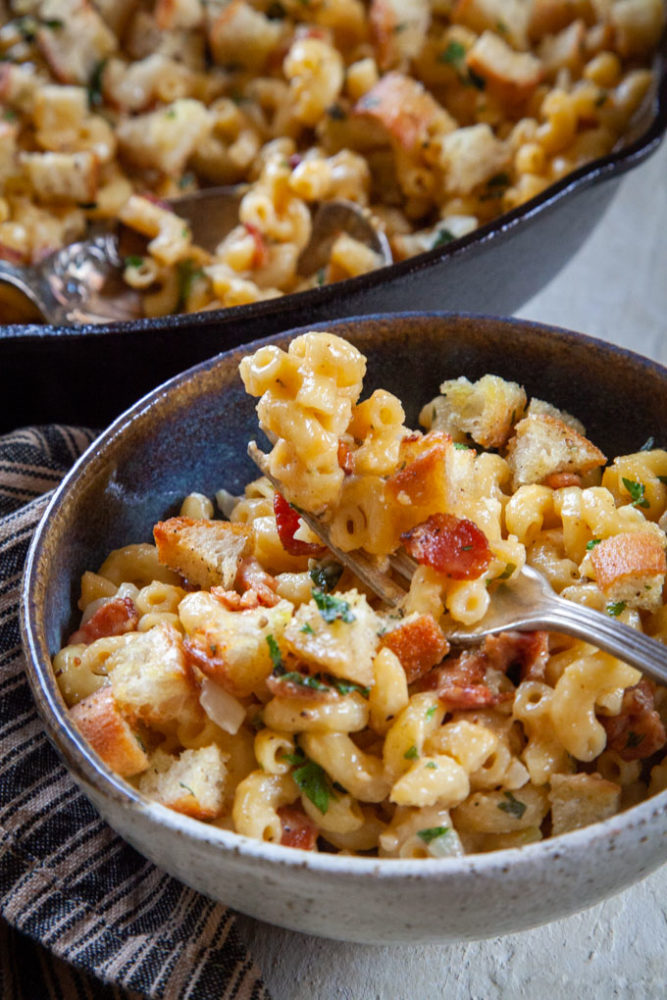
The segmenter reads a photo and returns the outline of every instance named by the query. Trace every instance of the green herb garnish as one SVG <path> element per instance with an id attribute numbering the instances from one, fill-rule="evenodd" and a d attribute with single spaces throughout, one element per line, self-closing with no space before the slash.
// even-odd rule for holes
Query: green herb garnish
<path id="1" fill-rule="evenodd" d="M 107 61 L 105 58 L 95 63 L 89 79 L 87 88 L 88 102 L 91 108 L 99 107 L 103 102 L 102 84 L 103 76 Z"/>
<path id="2" fill-rule="evenodd" d="M 419 758 L 419 752 L 416 746 L 412 745 L 404 754 L 404 758 L 410 760 L 415 760 Z"/>
<path id="3" fill-rule="evenodd" d="M 431 247 L 433 249 L 446 245 L 455 240 L 457 238 L 446 228 L 442 228 L 438 230 Z"/>
<path id="4" fill-rule="evenodd" d="M 510 578 L 517 568 L 515 563 L 509 562 L 506 566 L 502 574 L 497 577 L 498 580 L 505 580 Z"/>
<path id="5" fill-rule="evenodd" d="M 455 66 L 456 67 L 465 59 L 466 53 L 465 47 L 460 43 L 456 41 L 450 41 L 445 49 L 438 55 L 437 60 L 439 62 Z"/>
<path id="6" fill-rule="evenodd" d="M 331 623 L 338 619 L 346 623 L 350 623 L 355 620 L 355 616 L 351 610 L 348 602 L 343 599 L 330 594 L 324 593 L 320 588 L 314 588 L 312 592 L 313 598 L 325 622 Z"/>
<path id="7" fill-rule="evenodd" d="M 620 601 L 607 604 L 606 609 L 607 614 L 613 617 L 618 617 L 625 609 L 626 605 L 626 601 Z"/>
<path id="8" fill-rule="evenodd" d="M 650 508 L 650 504 L 648 500 L 645 496 L 645 484 L 622 477 L 622 482 L 629 494 L 632 500 L 632 507 Z"/>
<path id="9" fill-rule="evenodd" d="M 449 828 L 445 826 L 437 826 L 435 827 L 427 828 L 417 831 L 417 835 L 424 843 L 429 844 L 433 841 L 449 833 Z"/>
<path id="10" fill-rule="evenodd" d="M 315 587 L 324 592 L 330 592 L 337 584 L 343 572 L 343 566 L 336 562 L 329 561 L 317 563 L 310 569 L 309 575 Z"/>
<path id="11" fill-rule="evenodd" d="M 335 794 L 327 775 L 323 768 L 313 761 L 307 759 L 305 763 L 298 767 L 292 772 L 292 776 L 297 785 L 321 813 L 326 814 L 330 800 Z"/>
<path id="12" fill-rule="evenodd" d="M 505 802 L 498 802 L 497 808 L 511 815 L 517 819 L 521 819 L 525 812 L 527 807 L 525 803 L 515 798 L 511 791 L 506 791 L 503 793 L 506 800 Z"/>
<path id="13" fill-rule="evenodd" d="M 602 539 L 600 538 L 593 538 L 587 542 L 586 546 L 586 550 L 589 551 L 593 549 L 596 546 L 601 543 Z"/>
<path id="14" fill-rule="evenodd" d="M 269 650 L 271 660 L 274 670 L 275 670 L 283 666 L 282 661 L 282 657 L 279 646 L 273 635 L 270 634 L 266 636 L 266 640 Z"/>

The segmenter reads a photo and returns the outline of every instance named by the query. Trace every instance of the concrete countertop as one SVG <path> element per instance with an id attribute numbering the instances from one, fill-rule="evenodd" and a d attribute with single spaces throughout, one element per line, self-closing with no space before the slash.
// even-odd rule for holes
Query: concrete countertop
<path id="1" fill-rule="evenodd" d="M 495 1000 L 588 1000 L 662 1000 L 667 994 L 667 866 L 644 881 L 589 910 L 532 930 L 479 942 L 421 946 L 374 947 L 330 942 L 277 928 L 240 916 L 239 927 L 263 973 L 274 1000 Z M 654 156 L 624 178 L 608 212 L 577 255 L 543 291 L 525 305 L 517 315 L 582 332 L 612 342 L 667 364 L 667 143 Z"/>

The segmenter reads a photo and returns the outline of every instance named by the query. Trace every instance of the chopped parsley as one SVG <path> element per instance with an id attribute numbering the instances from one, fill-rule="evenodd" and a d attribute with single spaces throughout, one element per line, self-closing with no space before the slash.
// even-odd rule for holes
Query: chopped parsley
<path id="1" fill-rule="evenodd" d="M 498 580 L 505 580 L 511 577 L 515 571 L 517 567 L 513 562 L 508 562 L 502 574 L 497 577 Z"/>
<path id="2" fill-rule="evenodd" d="M 193 790 L 186 784 L 182 782 L 179 782 L 179 786 L 186 790 L 189 794 L 193 796 L 193 798 L 197 798 Z"/>
<path id="3" fill-rule="evenodd" d="M 640 745 L 643 740 L 644 740 L 645 734 L 632 731 L 629 731 L 626 742 L 626 748 L 634 748 Z"/>
<path id="4" fill-rule="evenodd" d="M 335 688 L 339 694 L 344 695 L 354 692 L 360 693 L 363 697 L 368 698 L 370 694 L 370 688 L 361 686 L 355 682 L 331 677 L 330 682 L 331 686 Z"/>
<path id="5" fill-rule="evenodd" d="M 626 605 L 626 601 L 620 601 L 607 604 L 606 609 L 606 613 L 613 617 L 618 617 L 625 609 Z"/>
<path id="6" fill-rule="evenodd" d="M 443 227 L 438 230 L 430 249 L 434 249 L 449 244 L 457 238 L 448 229 Z"/>
<path id="7" fill-rule="evenodd" d="M 338 619 L 346 623 L 352 623 L 355 619 L 355 615 L 351 610 L 348 602 L 331 594 L 325 593 L 320 588 L 314 588 L 312 592 L 313 598 L 325 622 L 331 623 Z"/>
<path id="8" fill-rule="evenodd" d="M 144 262 L 144 257 L 137 255 L 128 255 L 124 260 L 125 267 L 136 268 L 141 267 Z"/>
<path id="9" fill-rule="evenodd" d="M 470 445 L 463 442 L 454 442 L 453 447 L 457 450 L 472 450 Z"/>
<path id="10" fill-rule="evenodd" d="M 602 539 L 600 538 L 593 538 L 587 542 L 586 546 L 586 550 L 589 551 L 593 549 L 596 546 L 601 543 Z"/>
<path id="11" fill-rule="evenodd" d="M 305 623 L 300 629 L 300 632 L 306 634 L 314 634 L 314 630 L 313 629 L 309 623 Z"/>
<path id="12" fill-rule="evenodd" d="M 338 563 L 329 561 L 317 563 L 310 568 L 310 577 L 315 587 L 324 592 L 329 592 L 334 588 L 340 579 L 344 568 Z"/>
<path id="13" fill-rule="evenodd" d="M 266 640 L 269 650 L 271 660 L 274 670 L 275 670 L 283 666 L 282 661 L 282 657 L 279 646 L 273 635 L 270 634 L 266 636 Z"/>
<path id="14" fill-rule="evenodd" d="M 193 267 L 192 260 L 188 258 L 178 262 L 177 267 L 177 273 L 179 293 L 178 300 L 178 308 L 182 308 L 186 306 L 192 290 L 193 283 L 204 274 L 203 269 Z M 188 230 L 184 228 L 183 233 L 184 238 L 188 235 Z"/>
<path id="15" fill-rule="evenodd" d="M 328 809 L 330 799 L 335 796 L 334 790 L 324 769 L 312 760 L 306 758 L 305 763 L 300 764 L 292 773 L 292 777 L 299 788 L 310 800 L 321 813 L 325 814 Z"/>
<path id="16" fill-rule="evenodd" d="M 434 761 L 430 761 L 426 763 L 426 768 L 434 770 L 438 769 L 438 764 Z"/>
<path id="17" fill-rule="evenodd" d="M 635 507 L 650 508 L 650 503 L 645 496 L 645 484 L 622 477 L 622 482 L 631 497 L 632 502 L 631 506 Z"/>
<path id="18" fill-rule="evenodd" d="M 517 819 L 521 819 L 526 811 L 527 805 L 523 802 L 515 798 L 511 791 L 505 791 L 503 794 L 506 800 L 498 803 L 497 808 L 507 813 Z"/>
<path id="19" fill-rule="evenodd" d="M 449 833 L 449 827 L 443 826 L 437 826 L 435 827 L 427 828 L 417 831 L 417 835 L 425 844 L 429 844 L 433 841 Z"/>
<path id="20" fill-rule="evenodd" d="M 87 89 L 88 101 L 90 108 L 95 108 L 100 106 L 103 102 L 102 84 L 103 76 L 107 61 L 106 59 L 102 59 L 95 64 L 91 73 L 88 83 Z"/>
<path id="21" fill-rule="evenodd" d="M 438 55 L 438 62 L 444 63 L 458 67 L 466 57 L 466 49 L 460 42 L 454 41 L 450 41 L 446 48 Z"/>
<path id="22" fill-rule="evenodd" d="M 431 720 L 435 714 L 437 710 L 437 706 L 432 704 L 427 710 L 425 714 L 427 720 Z"/>
<path id="23" fill-rule="evenodd" d="M 419 758 L 419 752 L 416 745 L 412 745 L 404 754 L 404 758 L 410 760 L 415 760 Z"/>

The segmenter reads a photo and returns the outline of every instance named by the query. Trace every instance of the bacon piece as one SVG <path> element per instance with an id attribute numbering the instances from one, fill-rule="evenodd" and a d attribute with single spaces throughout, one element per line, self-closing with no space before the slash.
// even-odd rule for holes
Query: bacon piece
<path id="1" fill-rule="evenodd" d="M 277 811 L 282 825 L 281 845 L 311 851 L 315 850 L 318 833 L 316 826 L 299 805 L 281 806 Z"/>
<path id="2" fill-rule="evenodd" d="M 431 614 L 424 614 L 399 626 L 386 633 L 381 639 L 381 646 L 386 646 L 394 652 L 402 664 L 409 684 L 421 677 L 443 660 L 450 648 L 442 630 Z"/>
<path id="3" fill-rule="evenodd" d="M 506 673 L 509 668 L 516 664 L 520 666 L 520 680 L 543 680 L 546 666 L 549 657 L 548 632 L 544 631 L 524 632 L 509 631 L 485 638 L 482 649 L 489 667 Z"/>
<path id="4" fill-rule="evenodd" d="M 417 153 L 428 137 L 430 129 L 447 114 L 419 82 L 401 73 L 393 71 L 383 76 L 357 103 L 354 108 L 354 115 L 366 115 L 382 123 L 393 139 L 407 151 Z"/>
<path id="5" fill-rule="evenodd" d="M 285 675 L 280 676 L 272 674 L 265 680 L 269 691 L 276 697 L 301 699 L 311 702 L 315 701 L 320 702 L 330 701 L 338 697 L 338 693 L 331 687 L 311 687 Z M 309 676 L 304 674 L 304 680 Z"/>
<path id="6" fill-rule="evenodd" d="M 213 586 L 210 593 L 222 606 L 231 611 L 238 611 L 246 609 L 250 609 L 258 607 L 260 603 L 256 592 L 252 589 L 246 590 L 243 595 L 233 590 L 226 590 L 222 587 Z"/>
<path id="7" fill-rule="evenodd" d="M 582 477 L 575 473 L 561 472 L 549 474 L 544 480 L 542 484 L 555 490 L 566 487 L 575 486 L 582 487 Z"/>
<path id="8" fill-rule="evenodd" d="M 245 592 L 253 591 L 256 596 L 257 603 L 265 607 L 274 607 L 280 599 L 276 592 L 277 583 L 274 577 L 263 568 L 255 557 L 250 556 L 242 559 L 240 563 L 236 578 L 236 585 L 244 592 L 243 596 L 245 599 Z M 248 598 L 247 606 L 253 606 L 253 598 Z"/>
<path id="9" fill-rule="evenodd" d="M 340 439 L 338 446 L 337 455 L 339 467 L 344 471 L 345 475 L 351 475 L 354 471 L 354 456 L 348 444 Z"/>
<path id="10" fill-rule="evenodd" d="M 102 637 L 116 636 L 135 629 L 139 619 L 139 615 L 132 599 L 128 596 L 124 597 L 113 598 L 102 605 L 95 611 L 88 621 L 70 636 L 68 644 L 84 643 L 89 644 Z"/>
<path id="11" fill-rule="evenodd" d="M 654 697 L 655 685 L 645 677 L 637 685 L 625 691 L 620 714 L 616 716 L 599 718 L 607 733 L 607 747 L 616 751 L 623 760 L 629 761 L 648 758 L 667 744 L 667 735 L 659 714 L 654 706 Z"/>
<path id="12" fill-rule="evenodd" d="M 273 504 L 279 538 L 283 547 L 290 555 L 299 556 L 314 556 L 321 555 L 324 550 L 323 546 L 297 539 L 294 536 L 301 523 L 299 514 L 280 493 L 275 492 Z"/>
<path id="13" fill-rule="evenodd" d="M 421 690 L 435 690 L 448 710 L 462 710 L 492 706 L 513 696 L 509 692 L 500 694 L 492 691 L 485 682 L 485 676 L 488 665 L 488 659 L 482 648 L 463 652 L 458 658 L 449 663 L 445 662 L 422 678 L 419 685 Z"/>
<path id="14" fill-rule="evenodd" d="M 472 521 L 449 514 L 436 513 L 401 536 L 407 552 L 419 563 L 425 565 L 453 579 L 477 579 L 489 565 L 492 555 L 485 535 Z"/>

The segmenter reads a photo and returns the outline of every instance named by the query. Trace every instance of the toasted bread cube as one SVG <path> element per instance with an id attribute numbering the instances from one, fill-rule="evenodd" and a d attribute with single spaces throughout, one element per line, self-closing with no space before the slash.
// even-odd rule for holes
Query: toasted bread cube
<path id="1" fill-rule="evenodd" d="M 381 123 L 394 141 L 408 152 L 418 154 L 423 144 L 432 132 L 445 133 L 453 131 L 457 125 L 447 112 L 418 81 L 393 70 L 384 76 L 355 104 L 354 114 L 365 116 Z"/>
<path id="2" fill-rule="evenodd" d="M 585 46 L 586 32 L 585 23 L 581 20 L 576 20 L 557 34 L 546 36 L 540 44 L 538 52 L 542 65 L 544 73 L 549 79 L 553 79 L 561 69 L 567 69 L 576 79 L 580 76 L 586 54 Z"/>
<path id="3" fill-rule="evenodd" d="M 40 16 L 43 20 L 36 34 L 38 46 L 55 77 L 62 83 L 76 83 L 87 86 L 97 67 L 118 48 L 117 38 L 88 0 L 48 0 L 40 5 Z"/>
<path id="4" fill-rule="evenodd" d="M 399 66 L 406 60 L 415 58 L 422 49 L 430 23 L 431 10 L 429 0 L 373 0 L 368 14 L 375 45 L 378 65 L 383 69 Z"/>
<path id="5" fill-rule="evenodd" d="M 448 652 L 450 647 L 440 626 L 431 614 L 415 614 L 399 622 L 395 627 L 384 633 L 380 640 L 381 647 L 387 647 L 398 657 L 405 672 L 408 685 L 423 676 L 433 667 L 441 662 Z"/>
<path id="6" fill-rule="evenodd" d="M 279 44 L 282 34 L 281 20 L 272 20 L 242 0 L 232 0 L 222 6 L 218 15 L 211 23 L 209 29 L 209 41 L 214 60 L 220 65 L 238 65 L 247 70 L 261 70 L 271 53 Z"/>
<path id="7" fill-rule="evenodd" d="M 423 407 L 419 421 L 430 429 L 445 431 L 458 441 L 468 435 L 484 448 L 498 448 L 504 445 L 511 432 L 513 423 L 522 416 L 526 405 L 526 394 L 522 387 L 516 383 L 507 381 L 497 376 L 487 374 L 472 384 L 466 377 L 444 381 L 440 387 L 441 395 Z"/>
<path id="8" fill-rule="evenodd" d="M 284 632 L 284 641 L 289 651 L 312 667 L 314 672 L 320 671 L 370 687 L 373 682 L 373 660 L 377 649 L 379 620 L 364 596 L 355 590 L 345 592 L 329 595 L 342 611 L 344 616 L 327 621 L 314 600 L 299 607 Z"/>
<path id="9" fill-rule="evenodd" d="M 133 166 L 144 169 L 156 169 L 171 177 L 178 177 L 182 172 L 188 159 L 198 148 L 211 131 L 213 120 L 209 111 L 202 102 L 189 98 L 182 98 L 159 110 L 121 120 L 116 130 L 121 155 Z"/>
<path id="10" fill-rule="evenodd" d="M 615 33 L 616 46 L 620 55 L 625 58 L 641 57 L 649 53 L 658 44 L 665 22 L 665 9 L 662 0 L 617 0 L 611 5 L 610 16 Z"/>
<path id="11" fill-rule="evenodd" d="M 241 559 L 252 553 L 253 537 L 252 528 L 244 524 L 182 517 L 175 517 L 155 525 L 154 535 L 160 561 L 179 573 L 191 583 L 207 590 L 214 586 L 221 586 L 227 589 L 233 588 Z"/>
<path id="12" fill-rule="evenodd" d="M 583 423 L 571 414 L 564 410 L 557 408 L 552 404 L 536 397 L 532 397 L 529 404 L 526 415 L 528 416 L 539 415 L 547 415 L 555 418 L 572 428 L 580 434 L 585 436 L 586 432 Z"/>
<path id="13" fill-rule="evenodd" d="M 621 790 L 620 786 L 595 774 L 578 773 L 580 774 L 553 774 L 550 779 L 549 800 L 551 804 L 552 834 L 558 835 L 610 817 L 619 811 Z"/>
<path id="14" fill-rule="evenodd" d="M 596 19 L 596 13 L 594 9 L 594 0 L 532 0 L 529 18 L 529 34 L 531 38 L 540 39 L 548 35 L 554 35 L 566 28 L 575 20 L 582 19 L 586 25 L 592 24 Z"/>
<path id="15" fill-rule="evenodd" d="M 466 63 L 471 70 L 486 81 L 500 99 L 506 103 L 513 104 L 524 102 L 530 98 L 542 77 L 542 65 L 539 59 L 529 53 L 517 52 L 493 31 L 485 31 L 476 41 L 467 54 Z"/>
<path id="16" fill-rule="evenodd" d="M 649 531 L 631 531 L 618 534 L 601 541 L 590 551 L 590 561 L 594 569 L 596 582 L 611 603 L 623 603 L 627 606 L 655 611 L 662 605 L 662 593 L 667 567 L 664 544 L 659 532 Z"/>
<path id="17" fill-rule="evenodd" d="M 106 685 L 94 693 L 87 696 L 70 710 L 70 717 L 80 732 L 111 770 L 123 777 L 129 777 L 143 772 L 148 766 L 148 758 L 140 742 L 123 716 L 115 700 L 110 686 Z"/>
<path id="18" fill-rule="evenodd" d="M 201 748 L 184 750 L 177 758 L 159 749 L 151 756 L 149 769 L 142 774 L 138 784 L 139 791 L 148 797 L 175 811 L 200 820 L 212 820 L 219 816 L 223 808 L 225 779 L 227 774 L 226 762 L 228 755 L 224 754 L 215 743 Z"/>
<path id="19" fill-rule="evenodd" d="M 94 202 L 97 195 L 99 171 L 99 162 L 94 153 L 87 151 L 74 153 L 50 152 L 21 154 L 21 161 L 36 197 L 42 202 L 53 203 L 74 202 L 82 204 Z"/>
<path id="20" fill-rule="evenodd" d="M 203 25 L 205 14 L 205 7 L 200 0 L 156 0 L 154 13 L 157 25 L 162 30 L 185 29 L 196 29 Z"/>
<path id="21" fill-rule="evenodd" d="M 528 48 L 528 30 L 531 14 L 531 4 L 523 0 L 456 0 L 452 14 L 452 20 L 456 23 L 464 24 L 479 33 L 488 30 L 501 32 L 515 48 L 522 50 Z"/>
<path id="22" fill-rule="evenodd" d="M 508 145 L 496 137 L 488 124 L 482 123 L 475 125 L 463 127 L 449 133 L 442 138 L 440 158 L 445 175 L 445 186 L 448 193 L 466 195 L 501 172 L 509 165 L 511 154 Z"/>
<path id="23" fill-rule="evenodd" d="M 507 447 L 507 460 L 513 474 L 513 488 L 532 483 L 540 483 L 551 475 L 562 472 L 585 473 L 606 463 L 606 456 L 586 438 L 563 421 L 546 413 L 527 416 L 515 426 L 515 434 L 510 440 Z"/>
<path id="24" fill-rule="evenodd" d="M 162 728 L 176 722 L 188 723 L 203 715 L 198 699 L 198 692 L 185 661 L 180 632 L 170 624 L 160 622 L 147 632 L 129 633 L 124 637 L 126 641 L 110 655 L 105 664 L 117 704 L 126 718 Z"/>

